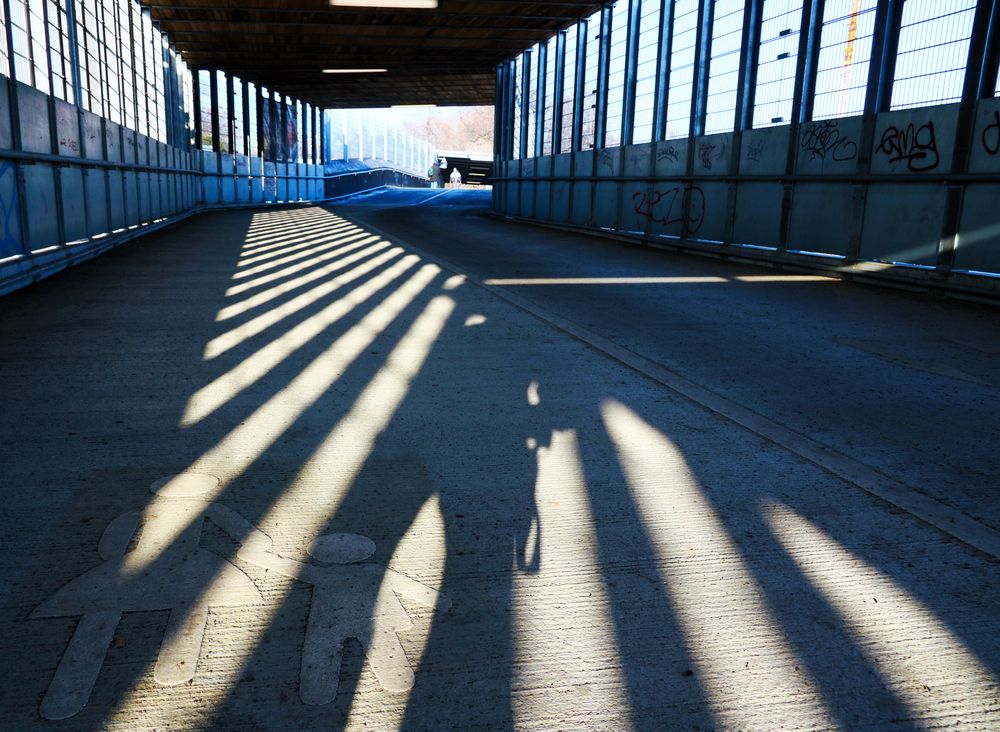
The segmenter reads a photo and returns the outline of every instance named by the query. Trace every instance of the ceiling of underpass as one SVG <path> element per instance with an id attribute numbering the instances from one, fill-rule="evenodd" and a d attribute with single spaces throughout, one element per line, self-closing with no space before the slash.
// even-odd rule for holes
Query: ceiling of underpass
<path id="1" fill-rule="evenodd" d="M 191 68 L 220 69 L 322 107 L 347 108 L 416 104 L 459 105 L 486 105 L 494 103 L 496 65 L 599 8 L 602 3 L 567 0 L 548 2 L 439 0 L 436 8 L 414 9 L 371 7 L 382 4 L 372 0 L 369 6 L 335 5 L 343 0 L 141 0 Z M 325 69 L 385 69 L 385 72 L 324 74 Z"/>

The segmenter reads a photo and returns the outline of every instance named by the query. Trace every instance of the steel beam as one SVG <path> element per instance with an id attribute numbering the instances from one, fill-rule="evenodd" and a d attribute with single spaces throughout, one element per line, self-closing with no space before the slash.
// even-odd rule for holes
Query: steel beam
<path id="1" fill-rule="evenodd" d="M 609 77 L 612 13 L 612 7 L 605 5 L 601 10 L 600 22 L 601 24 L 599 42 L 598 73 L 596 92 L 595 137 L 594 148 L 604 148 L 606 139 L 608 90 Z"/>
<path id="2" fill-rule="evenodd" d="M 522 65 L 520 111 L 520 121 L 519 158 L 523 159 L 528 156 L 527 144 L 528 130 L 528 97 L 530 90 L 530 74 L 532 66 L 531 61 L 531 50 L 526 50 L 522 56 Z"/>
<path id="3" fill-rule="evenodd" d="M 699 21 L 696 32 L 696 39 L 694 69 L 694 87 L 692 91 L 691 110 L 691 117 L 689 123 L 689 136 L 693 138 L 704 134 L 708 86 L 710 74 L 710 56 L 714 17 L 712 12 L 714 3 L 709 0 L 699 0 L 699 6 L 698 13 Z"/>
<path id="4" fill-rule="evenodd" d="M 675 0 L 660 0 L 661 4 L 660 21 L 655 89 L 653 131 L 652 138 L 655 143 L 666 138 L 667 113 L 669 97 L 669 84 L 670 60 L 672 48 Z"/>
<path id="5" fill-rule="evenodd" d="M 743 20 L 741 47 L 741 57 L 738 75 L 739 80 L 735 112 L 735 129 L 739 131 L 752 129 L 760 51 L 760 43 L 763 8 L 763 0 L 748 0 L 745 5 Z"/>
<path id="6" fill-rule="evenodd" d="M 791 122 L 795 125 L 805 117 L 804 103 L 806 84 L 807 67 L 809 63 L 809 57 L 811 33 L 811 25 L 814 15 L 813 0 L 804 0 L 800 19 L 799 40 L 797 52 L 796 74 L 793 87 L 792 114 Z"/>
<path id="7" fill-rule="evenodd" d="M 576 66 L 576 73 L 574 79 L 574 96 L 572 129 L 571 152 L 582 150 L 582 121 L 584 105 L 586 66 L 586 58 L 590 20 L 585 18 L 577 26 L 577 43 L 575 60 Z"/>
<path id="8" fill-rule="evenodd" d="M 555 72 L 553 102 L 552 155 L 561 153 L 562 141 L 562 132 L 565 76 L 566 52 L 566 31 L 561 31 L 557 36 L 556 47 Z"/>
<path id="9" fill-rule="evenodd" d="M 624 86 L 621 121 L 622 127 L 620 139 L 622 146 L 632 144 L 634 136 L 636 91 L 641 10 L 642 2 L 653 2 L 657 0 L 629 0 L 629 5 L 626 35 L 626 48 Z"/>
<path id="10" fill-rule="evenodd" d="M 543 153 L 543 141 L 544 129 L 546 78 L 548 55 L 547 43 L 539 43 L 538 48 L 538 57 L 535 92 L 536 98 L 536 110 L 534 152 L 534 157 L 541 157 Z"/>
<path id="11" fill-rule="evenodd" d="M 825 0 L 811 0 L 804 57 L 800 60 L 802 84 L 799 104 L 793 108 L 793 118 L 801 125 L 812 120 L 814 109 L 819 56 L 822 43 L 822 34 L 823 18 L 825 14 Z M 803 18 L 805 18 L 807 7 L 803 5 Z"/>
<path id="12" fill-rule="evenodd" d="M 217 153 L 221 151 L 221 141 L 219 119 L 218 90 L 217 71 L 209 71 L 210 100 L 211 118 L 212 150 Z"/>

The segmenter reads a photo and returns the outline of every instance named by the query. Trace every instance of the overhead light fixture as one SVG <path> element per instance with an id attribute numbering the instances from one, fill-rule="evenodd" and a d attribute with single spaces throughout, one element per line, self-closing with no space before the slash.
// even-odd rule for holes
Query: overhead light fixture
<path id="1" fill-rule="evenodd" d="M 398 104 L 394 105 L 390 105 L 392 109 L 413 109 L 430 108 L 434 108 L 438 105 L 434 104 Z"/>
<path id="2" fill-rule="evenodd" d="M 438 6 L 438 0 L 329 0 L 330 5 L 335 6 L 362 7 L 393 8 L 416 9 L 436 9 Z"/>
<path id="3" fill-rule="evenodd" d="M 322 73 L 327 74 L 351 74 L 374 73 L 386 73 L 388 70 L 384 68 L 341 68 L 339 69 L 322 69 Z"/>

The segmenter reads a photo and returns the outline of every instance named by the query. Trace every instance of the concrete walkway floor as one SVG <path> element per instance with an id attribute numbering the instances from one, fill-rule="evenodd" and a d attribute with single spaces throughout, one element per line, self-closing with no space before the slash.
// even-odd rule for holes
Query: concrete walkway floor
<path id="1" fill-rule="evenodd" d="M 460 191 L 390 191 L 337 206 L 205 214 L 0 301 L 2 561 L 0 576 L 0 655 L 8 674 L 0 688 L 3 730 L 624 730 L 1000 729 L 999 415 L 1000 331 L 996 310 L 799 275 L 674 255 L 485 218 L 483 193 Z"/>

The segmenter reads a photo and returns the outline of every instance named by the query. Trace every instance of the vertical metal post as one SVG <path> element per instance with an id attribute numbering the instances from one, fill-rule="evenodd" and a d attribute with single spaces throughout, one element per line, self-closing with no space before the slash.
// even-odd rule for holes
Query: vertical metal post
<path id="1" fill-rule="evenodd" d="M 742 34 L 742 50 L 739 71 L 737 93 L 735 129 L 739 132 L 752 128 L 756 85 L 759 62 L 760 40 L 763 9 L 763 0 L 749 0 L 745 5 Z M 739 146 L 734 144 L 734 149 Z"/>
<path id="2" fill-rule="evenodd" d="M 236 124 L 236 112 L 234 102 L 234 82 L 232 74 L 226 73 L 226 90 L 227 128 L 227 133 L 229 141 L 229 150 L 230 154 L 237 154 L 239 151 L 235 133 Z"/>
<path id="3" fill-rule="evenodd" d="M 221 139 L 219 121 L 218 94 L 218 88 L 217 73 L 210 70 L 209 75 L 211 120 L 212 150 L 217 153 L 221 151 Z"/>
<path id="4" fill-rule="evenodd" d="M 317 110 L 318 130 L 318 149 L 317 164 L 324 165 L 328 158 L 327 143 L 326 118 L 326 111 L 323 107 L 322 109 Z"/>
<path id="5" fill-rule="evenodd" d="M 523 53 L 522 60 L 522 79 L 521 77 L 522 90 L 520 103 L 521 107 L 520 122 L 519 157 L 524 160 L 528 155 L 527 145 L 528 129 L 528 99 L 530 91 L 531 61 L 532 51 L 528 50 Z"/>
<path id="6" fill-rule="evenodd" d="M 604 148 L 606 139 L 608 88 L 609 78 L 612 14 L 612 8 L 604 5 L 601 10 L 601 30 L 600 28 L 596 109 L 595 128 L 595 148 Z"/>
<path id="7" fill-rule="evenodd" d="M 799 63 L 802 65 L 801 73 L 802 79 L 801 100 L 797 110 L 798 114 L 796 118 L 800 125 L 812 120 L 815 101 L 815 96 L 819 57 L 822 44 L 822 31 L 826 0 L 812 0 L 810 16 L 808 26 L 808 36 L 803 60 Z M 803 6 L 803 16 L 807 9 Z"/>
<path id="8" fill-rule="evenodd" d="M 710 75 L 710 56 L 714 22 L 713 3 L 709 0 L 699 0 L 699 21 L 696 32 L 696 40 L 694 70 L 694 87 L 692 91 L 692 97 L 691 116 L 689 128 L 689 136 L 693 138 L 704 134 L 708 87 Z"/>
<path id="9" fill-rule="evenodd" d="M 992 97 L 995 90 L 997 67 L 997 57 L 990 58 L 991 30 L 995 33 L 998 16 L 998 0 L 979 0 L 975 11 L 956 127 L 955 143 L 949 170 L 952 175 L 961 175 L 967 172 L 974 143 L 977 105 L 981 96 Z M 952 182 L 947 185 L 942 233 L 938 246 L 936 267 L 939 273 L 946 277 L 954 266 L 964 204 L 965 184 Z M 984 76 L 987 80 L 990 75 L 986 65 L 992 66 L 992 84 L 984 85 Z M 996 38 L 991 41 L 996 47 Z"/>
<path id="10" fill-rule="evenodd" d="M 46 59 L 46 66 L 48 70 L 48 83 L 50 99 L 55 96 L 55 81 L 50 40 L 50 23 L 48 15 L 48 2 L 42 2 L 42 14 L 43 24 L 42 35 L 44 39 L 44 43 Z M 30 17 L 30 11 L 25 7 L 25 14 L 26 18 Z M 36 33 L 32 32 L 29 37 L 33 38 L 36 37 Z M 13 55 L 13 49 L 11 49 L 8 54 Z"/>
<path id="11" fill-rule="evenodd" d="M 76 10 L 76 4 L 78 0 L 66 0 L 67 41 L 70 47 L 71 81 L 73 93 L 73 99 L 75 104 L 82 107 L 82 88 L 80 68 L 79 47 L 77 35 Z"/>
<path id="12" fill-rule="evenodd" d="M 803 101 L 806 96 L 806 79 L 808 68 L 810 64 L 810 48 L 817 45 L 812 42 L 814 29 L 813 22 L 815 18 L 814 11 L 814 0 L 804 0 L 801 17 L 799 40 L 797 52 L 796 74 L 793 87 L 792 114 L 791 124 L 795 127 L 804 119 L 805 113 Z M 810 89 L 809 98 L 813 96 Z"/>
<path id="13" fill-rule="evenodd" d="M 265 105 L 269 103 L 264 97 L 262 88 L 259 84 L 255 86 L 256 101 L 255 108 L 257 120 L 257 155 L 263 159 L 265 150 L 269 147 L 265 142 L 264 134 L 265 136 L 264 116 L 270 112 L 265 110 Z"/>
<path id="14" fill-rule="evenodd" d="M 196 149 L 201 150 L 203 136 L 201 102 L 200 77 L 200 69 L 194 69 L 191 71 L 192 77 L 192 96 L 194 124 L 195 144 Z"/>
<path id="15" fill-rule="evenodd" d="M 53 67 L 50 40 L 50 23 L 48 15 L 48 2 L 42 3 L 43 27 L 45 42 L 46 65 L 48 70 L 49 92 L 47 101 L 48 121 L 48 126 L 50 138 L 50 152 L 55 155 L 60 154 L 59 138 L 55 108 L 55 76 Z M 51 168 L 54 185 L 58 243 L 66 244 L 67 240 L 64 214 L 65 210 L 62 192 L 60 167 L 53 165 Z M 13 49 L 9 49 L 9 57 L 13 58 Z M 65 96 L 65 83 L 62 90 Z M 26 16 L 30 14 L 26 8 Z"/>
<path id="16" fill-rule="evenodd" d="M 250 125 L 249 84 L 244 78 L 241 90 L 241 95 L 242 117 L 243 121 L 242 130 L 242 141 L 243 153 L 249 158 L 252 154 L 252 149 L 253 141 L 250 140 Z"/>
<path id="17" fill-rule="evenodd" d="M 893 80 L 904 0 L 880 0 L 877 5 L 864 113 L 868 115 L 874 115 L 888 110 L 890 106 Z"/>
<path id="18" fill-rule="evenodd" d="M 543 147 L 546 81 L 548 49 L 547 43 L 543 42 L 538 45 L 538 60 L 536 74 L 535 94 L 536 98 L 535 141 L 534 157 L 541 157 L 543 153 Z"/>
<path id="19" fill-rule="evenodd" d="M 553 155 L 560 154 L 562 145 L 562 134 L 564 95 L 566 52 L 566 39 L 567 33 L 564 29 L 558 34 L 556 42 L 555 74 L 553 100 L 552 147 Z"/>
<path id="20" fill-rule="evenodd" d="M 675 16 L 674 12 L 675 4 L 674 0 L 660 0 L 661 4 L 660 21 L 654 103 L 653 142 L 665 139 L 666 135 L 667 114 L 669 98 L 669 80 L 674 21 Z"/>
<path id="21" fill-rule="evenodd" d="M 590 22 L 588 18 L 580 21 L 577 27 L 577 41 L 575 62 L 576 66 L 572 131 L 571 152 L 582 150 L 582 122 L 586 84 L 586 56 L 589 39 L 588 38 Z"/>
<path id="22" fill-rule="evenodd" d="M 496 69 L 495 90 L 494 119 L 494 133 L 493 138 L 494 144 L 493 148 L 494 165 L 496 165 L 496 161 L 500 156 L 500 152 L 502 148 L 502 140 L 503 130 L 502 121 L 506 102 L 503 92 L 503 72 L 504 64 L 499 64 Z"/>
<path id="23" fill-rule="evenodd" d="M 632 144 L 634 136 L 636 92 L 641 10 L 642 2 L 652 2 L 657 0 L 629 0 L 629 12 L 626 33 L 626 47 L 623 103 L 621 119 L 622 128 L 620 138 L 622 146 Z"/>
<path id="24" fill-rule="evenodd" d="M 982 59 L 981 70 L 977 85 L 976 97 L 980 99 L 988 98 L 994 95 L 997 87 L 998 72 L 1000 72 L 1000 0 L 980 0 L 987 2 L 990 7 L 989 15 L 985 32 L 986 39 Z"/>

